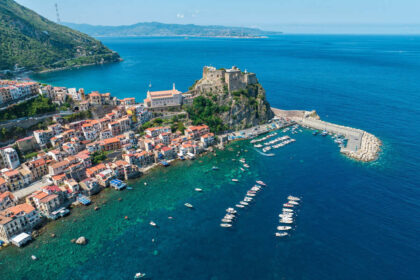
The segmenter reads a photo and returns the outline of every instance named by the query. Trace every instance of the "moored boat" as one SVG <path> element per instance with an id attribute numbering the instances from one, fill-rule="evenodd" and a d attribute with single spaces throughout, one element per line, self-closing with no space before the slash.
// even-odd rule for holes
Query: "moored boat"
<path id="1" fill-rule="evenodd" d="M 283 237 L 288 235 L 288 233 L 286 232 L 277 232 L 276 231 L 275 236 L 279 237 Z"/>
<path id="2" fill-rule="evenodd" d="M 263 181 L 259 180 L 255 182 L 258 184 L 263 186 L 267 186 L 266 185 Z"/>
<path id="3" fill-rule="evenodd" d="M 289 226 L 279 226 L 278 225 L 277 230 L 289 230 L 293 227 Z"/>
<path id="4" fill-rule="evenodd" d="M 221 223 L 220 226 L 223 227 L 227 228 L 232 227 L 232 225 L 228 223 Z"/>
<path id="5" fill-rule="evenodd" d="M 184 203 L 184 207 L 185 206 L 189 208 L 193 208 L 193 205 L 189 203 Z"/>

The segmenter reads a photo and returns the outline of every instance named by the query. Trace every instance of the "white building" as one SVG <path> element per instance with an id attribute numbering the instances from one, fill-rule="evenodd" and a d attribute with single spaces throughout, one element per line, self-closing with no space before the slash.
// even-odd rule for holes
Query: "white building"
<path id="1" fill-rule="evenodd" d="M 149 91 L 147 93 L 147 97 L 148 98 L 144 99 L 144 103 L 145 107 L 151 109 L 162 108 L 178 106 L 182 105 L 182 93 L 179 91 L 175 89 L 175 83 L 172 90 L 161 91 L 157 91 L 153 92 Z"/>
<path id="2" fill-rule="evenodd" d="M 2 151 L 3 155 L 3 159 L 6 167 L 10 169 L 14 169 L 18 167 L 19 167 L 20 163 L 18 155 L 15 149 L 8 147 L 10 148 L 7 148 Z"/>

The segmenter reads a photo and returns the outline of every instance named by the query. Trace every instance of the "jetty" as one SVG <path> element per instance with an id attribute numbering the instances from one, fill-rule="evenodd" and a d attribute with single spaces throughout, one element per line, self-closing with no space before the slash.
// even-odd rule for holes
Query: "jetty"
<path id="1" fill-rule="evenodd" d="M 354 159 L 366 162 L 376 160 L 380 151 L 381 141 L 373 135 L 363 130 L 322 121 L 316 111 L 290 110 L 283 110 L 272 108 L 272 110 L 276 117 L 291 120 L 302 126 L 325 131 L 336 134 L 343 135 L 347 141 L 346 146 L 341 147 L 340 152 Z"/>

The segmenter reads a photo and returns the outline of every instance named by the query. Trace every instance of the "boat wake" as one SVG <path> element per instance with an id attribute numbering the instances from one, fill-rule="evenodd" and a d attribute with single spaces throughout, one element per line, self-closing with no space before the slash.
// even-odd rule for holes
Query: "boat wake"
<path id="1" fill-rule="evenodd" d="M 269 154 L 265 153 L 264 153 L 256 149 L 254 150 L 256 151 L 260 154 L 264 156 L 271 157 L 276 155 L 273 153 L 267 153 Z"/>

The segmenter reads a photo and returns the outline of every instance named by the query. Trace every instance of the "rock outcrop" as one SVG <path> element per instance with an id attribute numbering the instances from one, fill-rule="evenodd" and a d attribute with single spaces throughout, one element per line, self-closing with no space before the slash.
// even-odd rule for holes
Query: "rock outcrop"
<path id="1" fill-rule="evenodd" d="M 218 69 L 206 66 L 203 70 L 203 77 L 199 80 L 191 87 L 189 92 L 193 97 L 202 96 L 217 104 L 221 109 L 216 114 L 228 128 L 237 130 L 247 128 L 264 123 L 273 118 L 274 115 L 266 98 L 265 91 L 257 79 L 254 73 L 243 72 L 239 69 L 235 67 L 228 69 Z"/>

